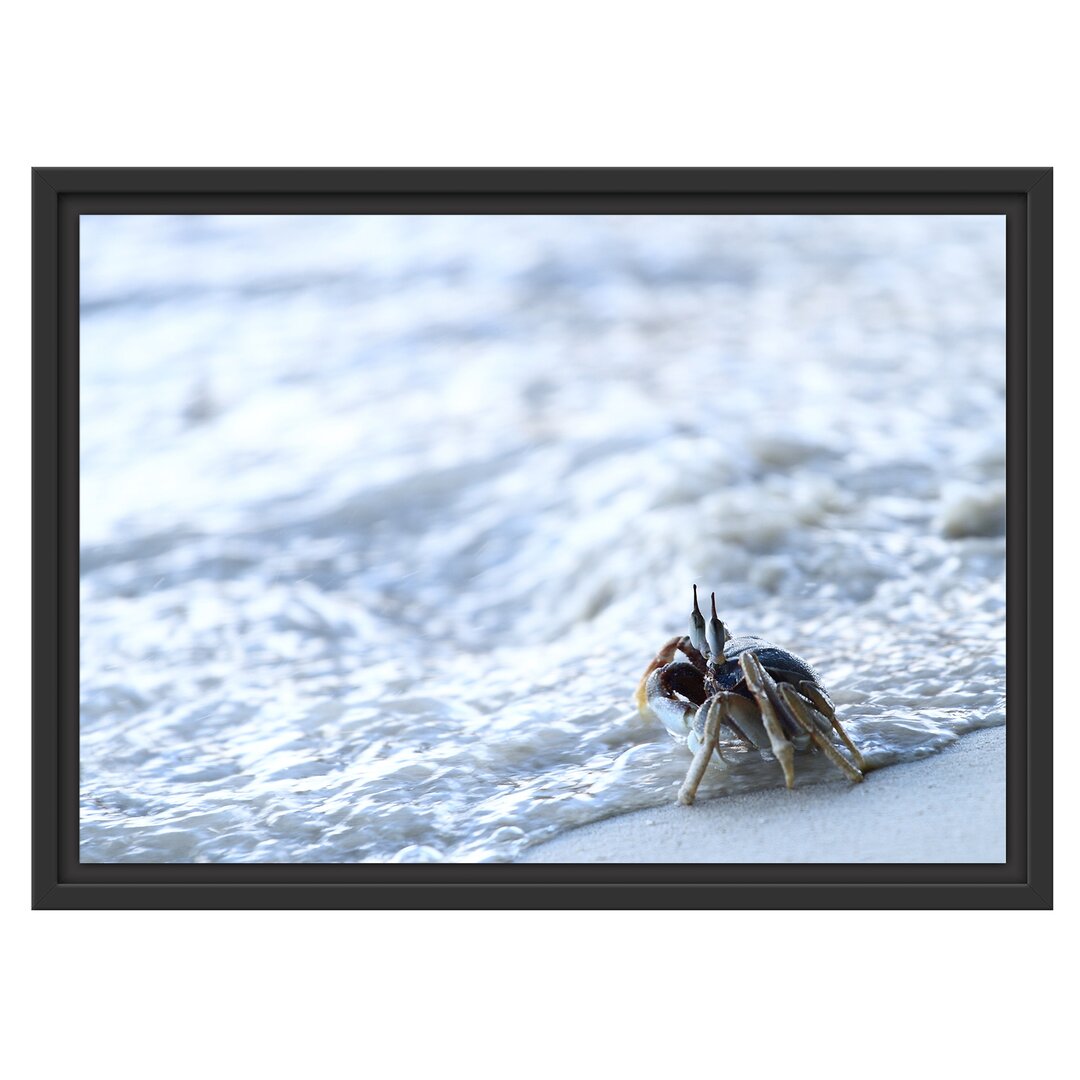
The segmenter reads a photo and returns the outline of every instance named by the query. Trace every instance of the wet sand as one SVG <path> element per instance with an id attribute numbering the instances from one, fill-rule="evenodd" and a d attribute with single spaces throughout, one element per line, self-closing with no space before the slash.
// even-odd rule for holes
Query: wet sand
<path id="1" fill-rule="evenodd" d="M 934 756 L 873 771 L 862 784 L 822 783 L 790 791 L 778 789 L 701 801 L 689 809 L 674 805 L 619 816 L 575 830 L 527 852 L 522 861 L 563 863 L 686 862 L 866 863 L 871 862 L 1000 862 L 1005 860 L 1005 727 L 973 732 Z"/>

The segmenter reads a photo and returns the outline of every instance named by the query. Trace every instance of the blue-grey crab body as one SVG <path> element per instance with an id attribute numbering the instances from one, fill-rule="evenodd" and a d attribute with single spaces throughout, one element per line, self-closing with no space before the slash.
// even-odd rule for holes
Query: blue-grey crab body
<path id="1" fill-rule="evenodd" d="M 711 618 L 707 626 L 698 606 L 696 585 L 690 635 L 669 639 L 643 674 L 636 697 L 641 712 L 656 716 L 675 737 L 684 738 L 695 757 L 678 798 L 689 806 L 710 759 L 724 760 L 719 744 L 721 728 L 747 746 L 770 751 L 781 765 L 788 788 L 794 785 L 793 753 L 813 748 L 826 754 L 852 781 L 862 780 L 864 761 L 836 718 L 834 706 L 816 670 L 801 657 L 756 635 L 731 636 L 717 616 L 714 593 Z M 835 734 L 849 751 L 852 761 L 843 755 L 832 740 Z M 674 659 L 678 651 L 687 659 Z"/>
<path id="2" fill-rule="evenodd" d="M 728 639 L 723 648 L 724 663 L 719 665 L 715 678 L 718 688 L 728 690 L 745 690 L 745 677 L 739 659 L 742 654 L 752 650 L 765 669 L 778 681 L 796 683 L 807 680 L 820 684 L 820 676 L 810 664 L 795 654 L 754 635 L 741 635 Z"/>

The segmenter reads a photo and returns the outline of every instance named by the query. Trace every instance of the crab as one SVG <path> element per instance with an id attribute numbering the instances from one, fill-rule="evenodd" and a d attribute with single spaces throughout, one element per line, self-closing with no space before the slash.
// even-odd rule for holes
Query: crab
<path id="1" fill-rule="evenodd" d="M 700 611 L 696 584 L 689 636 L 674 636 L 663 645 L 642 676 L 635 697 L 640 713 L 657 717 L 674 737 L 685 740 L 694 757 L 677 798 L 684 805 L 691 806 L 714 752 L 725 763 L 719 742 L 722 725 L 740 742 L 761 751 L 770 751 L 781 767 L 787 788 L 795 786 L 794 754 L 813 747 L 825 754 L 852 782 L 861 782 L 866 766 L 862 756 L 837 719 L 835 708 L 817 673 L 802 657 L 754 635 L 732 636 L 717 615 L 715 592 L 708 624 Z M 836 745 L 835 735 L 850 754 L 850 761 Z M 681 652 L 686 660 L 674 659 Z"/>

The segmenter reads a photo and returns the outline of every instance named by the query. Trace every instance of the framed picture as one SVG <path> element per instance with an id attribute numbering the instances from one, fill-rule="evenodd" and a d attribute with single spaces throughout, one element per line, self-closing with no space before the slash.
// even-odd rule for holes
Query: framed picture
<path id="1" fill-rule="evenodd" d="M 1019 169 L 38 170 L 33 173 L 34 559 L 34 905 L 38 907 L 533 907 L 1051 907 L 1051 170 Z"/>

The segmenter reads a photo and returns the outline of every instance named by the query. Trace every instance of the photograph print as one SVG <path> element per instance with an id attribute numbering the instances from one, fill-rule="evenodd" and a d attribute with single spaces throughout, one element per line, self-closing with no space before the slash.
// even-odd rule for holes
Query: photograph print
<path id="1" fill-rule="evenodd" d="M 386 214 L 82 214 L 79 220 L 79 859 L 83 864 L 634 863 L 1002 863 L 1005 859 L 1005 216 L 996 214 Z"/>

